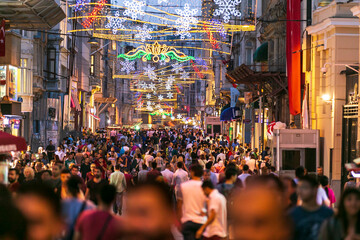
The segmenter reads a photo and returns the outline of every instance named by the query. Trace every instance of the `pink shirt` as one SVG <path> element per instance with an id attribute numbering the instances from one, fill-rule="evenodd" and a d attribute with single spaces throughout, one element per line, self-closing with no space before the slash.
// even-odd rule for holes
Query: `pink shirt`
<path id="1" fill-rule="evenodd" d="M 330 201 L 331 205 L 332 204 L 336 202 L 336 198 L 334 193 L 332 189 L 328 188 L 328 197 Z"/>

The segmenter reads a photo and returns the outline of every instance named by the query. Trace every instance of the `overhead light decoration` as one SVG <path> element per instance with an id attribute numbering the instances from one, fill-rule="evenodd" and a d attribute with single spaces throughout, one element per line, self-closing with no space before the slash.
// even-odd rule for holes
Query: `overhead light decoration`
<path id="1" fill-rule="evenodd" d="M 182 119 L 182 115 L 180 114 L 178 114 L 177 117 L 178 119 Z"/>
<path id="2" fill-rule="evenodd" d="M 179 63 L 174 63 L 176 64 L 172 64 L 172 68 L 174 68 L 171 70 L 177 74 L 179 74 L 180 71 L 183 71 L 183 65 Z"/>
<path id="3" fill-rule="evenodd" d="M 223 24 L 218 20 L 216 19 L 212 19 L 210 22 L 212 26 L 216 29 L 219 34 L 220 37 L 224 40 L 226 39 L 227 35 L 226 31 Z"/>
<path id="4" fill-rule="evenodd" d="M 202 79 L 203 77 L 204 79 L 204 75 L 203 75 L 195 64 L 193 60 L 190 61 L 190 62 L 192 66 L 198 77 Z"/>
<path id="5" fill-rule="evenodd" d="M 121 54 L 116 57 L 118 58 L 122 58 L 132 60 L 139 58 L 141 58 L 143 62 L 149 61 L 158 62 L 161 60 L 165 60 L 163 61 L 168 62 L 171 60 L 176 60 L 180 62 L 188 61 L 192 60 L 196 59 L 192 56 L 189 56 L 181 52 L 173 47 L 170 47 L 165 44 L 161 45 L 156 40 L 154 44 L 147 44 L 140 46 L 137 48 L 132 50 L 125 54 Z"/>
<path id="6" fill-rule="evenodd" d="M 167 98 L 171 99 L 172 97 L 173 99 L 173 94 L 174 93 L 171 92 L 167 93 Z"/>
<path id="7" fill-rule="evenodd" d="M 126 59 L 125 61 L 120 62 L 120 63 L 122 66 L 123 67 L 119 70 L 123 71 L 127 71 L 126 72 L 128 75 L 131 71 L 135 71 L 135 65 L 134 67 L 135 62 L 130 61 Z"/>
<path id="8" fill-rule="evenodd" d="M 135 38 L 140 38 L 142 42 L 144 42 L 148 39 L 152 39 L 152 37 L 150 33 L 151 32 L 154 30 L 151 28 L 147 28 L 149 27 L 145 24 L 141 27 L 138 26 L 137 29 L 139 32 L 139 33 L 135 35 Z"/>
<path id="9" fill-rule="evenodd" d="M 88 3 L 89 0 L 77 0 L 76 3 L 75 8 L 74 6 L 74 11 L 77 12 L 83 10 L 84 7 L 86 3 Z"/>
<path id="10" fill-rule="evenodd" d="M 149 99 L 151 99 L 151 94 L 149 92 L 147 95 L 146 93 L 146 98 Z"/>
<path id="11" fill-rule="evenodd" d="M 222 17 L 225 23 L 228 23 L 230 19 L 230 16 L 239 17 L 241 16 L 241 14 L 239 10 L 237 9 L 236 8 L 237 5 L 241 3 L 241 0 L 214 0 L 214 3 L 218 5 L 218 9 L 215 9 L 214 13 L 212 14 L 215 16 L 221 16 L 222 14 Z"/>
<path id="12" fill-rule="evenodd" d="M 148 76 L 151 80 L 153 80 L 157 79 L 157 75 L 154 70 L 155 70 L 155 67 L 151 67 L 149 64 L 147 67 L 144 67 L 144 72 L 145 70 L 144 74 Z"/>
<path id="13" fill-rule="evenodd" d="M 185 71 L 183 71 L 180 75 L 180 76 L 184 81 L 188 80 L 186 79 L 189 78 L 189 73 Z"/>
<path id="14" fill-rule="evenodd" d="M 104 7 L 107 2 L 106 0 L 101 0 L 97 2 L 95 7 L 93 9 L 89 15 L 81 24 L 84 28 L 88 28 L 96 19 L 97 16 L 101 11 Z"/>
<path id="15" fill-rule="evenodd" d="M 126 29 L 125 28 L 123 24 L 125 21 L 125 19 L 121 18 L 119 18 L 120 16 L 119 10 L 118 12 L 117 10 L 114 16 L 108 16 L 107 18 L 108 22 L 105 26 L 105 28 L 109 28 L 112 29 L 113 34 L 117 34 L 118 30 L 122 29 Z"/>
<path id="16" fill-rule="evenodd" d="M 158 98 L 159 101 L 162 101 L 163 100 L 163 96 L 161 95 L 159 95 Z"/>
<path id="17" fill-rule="evenodd" d="M 197 18 L 193 17 L 197 14 L 198 11 L 199 10 L 195 9 L 190 10 L 190 8 L 189 4 L 185 4 L 184 10 L 176 9 L 176 13 L 181 16 L 176 20 L 175 24 L 175 28 L 177 28 L 177 32 L 175 34 L 176 36 L 180 36 L 181 39 L 185 39 L 185 37 L 191 37 L 191 35 L 189 32 L 191 29 L 191 24 L 197 24 L 198 22 Z"/>
<path id="18" fill-rule="evenodd" d="M 220 48 L 219 45 L 219 44 L 215 37 L 214 38 L 214 33 L 213 35 L 212 30 L 209 29 L 205 23 L 203 25 L 204 29 L 206 32 L 208 37 L 213 49 L 215 50 Z"/>
<path id="19" fill-rule="evenodd" d="M 125 1 L 124 3 L 126 7 L 126 9 L 123 13 L 124 16 L 128 16 L 132 18 L 133 20 L 137 20 L 139 14 L 141 16 L 145 14 L 144 10 L 141 8 L 144 7 L 146 5 L 145 2 L 141 1 L 131 0 L 133 1 Z"/>
<path id="20" fill-rule="evenodd" d="M 158 4 L 160 4 L 164 2 L 164 3 L 168 3 L 168 0 L 158 0 Z"/>
<path id="21" fill-rule="evenodd" d="M 148 86 L 149 89 L 153 91 L 155 91 L 156 87 L 154 83 L 150 83 Z"/>

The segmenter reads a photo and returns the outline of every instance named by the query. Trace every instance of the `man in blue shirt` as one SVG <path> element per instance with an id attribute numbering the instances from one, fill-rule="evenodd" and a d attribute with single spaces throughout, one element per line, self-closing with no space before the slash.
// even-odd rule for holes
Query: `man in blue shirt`
<path id="1" fill-rule="evenodd" d="M 315 177 L 309 176 L 305 176 L 300 178 L 298 183 L 297 190 L 298 195 L 302 201 L 301 207 L 300 205 L 292 209 L 289 214 L 291 219 L 293 220 L 294 227 L 293 238 L 295 240 L 314 240 L 318 239 L 319 230 L 322 224 L 325 220 L 329 218 L 333 215 L 333 211 L 329 208 L 325 206 L 318 206 L 316 199 L 318 188 L 318 183 Z"/>

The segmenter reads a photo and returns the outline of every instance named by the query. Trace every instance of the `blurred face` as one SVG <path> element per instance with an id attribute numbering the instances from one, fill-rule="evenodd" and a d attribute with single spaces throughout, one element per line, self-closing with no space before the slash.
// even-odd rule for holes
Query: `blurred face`
<path id="1" fill-rule="evenodd" d="M 96 166 L 95 164 L 91 164 L 90 167 L 92 173 L 94 173 L 94 170 Z"/>
<path id="2" fill-rule="evenodd" d="M 79 173 L 78 168 L 74 168 L 74 166 L 71 170 L 71 174 L 75 176 L 78 175 L 78 171 Z"/>
<path id="3" fill-rule="evenodd" d="M 101 177 L 101 171 L 98 169 L 94 169 L 94 177 L 99 178 Z"/>
<path id="4" fill-rule="evenodd" d="M 19 176 L 15 173 L 17 172 L 13 170 L 11 171 L 9 171 L 8 176 L 8 181 L 11 183 L 13 183 L 17 181 Z"/>
<path id="5" fill-rule="evenodd" d="M 167 207 L 160 198 L 158 193 L 150 188 L 139 190 L 136 192 L 131 193 L 125 198 L 126 204 L 126 210 L 125 214 L 127 223 L 126 228 L 130 235 L 130 238 L 125 238 L 128 239 L 144 240 L 147 239 L 169 239 L 165 236 L 171 232 L 171 227 L 173 224 L 175 219 L 172 210 Z"/>
<path id="6" fill-rule="evenodd" d="M 297 193 L 301 200 L 304 202 L 314 200 L 312 199 L 316 198 L 317 192 L 317 187 L 312 187 L 309 182 L 303 181 L 299 181 L 297 188 Z"/>
<path id="7" fill-rule="evenodd" d="M 211 173 L 206 171 L 205 170 L 203 177 L 204 181 L 209 180 L 211 180 Z"/>
<path id="8" fill-rule="evenodd" d="M 71 176 L 71 174 L 67 173 L 63 173 L 60 175 L 61 181 L 64 185 L 65 184 Z"/>
<path id="9" fill-rule="evenodd" d="M 51 179 L 51 175 L 47 172 L 44 172 L 41 176 L 42 181 L 47 181 Z"/>
<path id="10" fill-rule="evenodd" d="M 283 209 L 277 193 L 262 187 L 260 188 L 252 188 L 238 193 L 234 200 L 237 204 L 232 205 L 230 211 L 234 220 L 233 235 L 235 240 L 287 240 L 289 236 L 287 231 L 288 227 L 286 225 Z"/>
<path id="11" fill-rule="evenodd" d="M 58 177 L 60 175 L 61 171 L 60 167 L 58 165 L 54 165 L 53 167 L 52 165 L 52 173 L 54 177 Z"/>
<path id="12" fill-rule="evenodd" d="M 61 222 L 59 218 L 52 210 L 48 202 L 42 198 L 38 196 L 30 194 L 18 196 L 16 203 L 19 209 L 24 215 L 28 221 L 28 239 L 33 240 L 44 240 L 53 239 L 61 232 L 62 228 Z"/>
<path id="13" fill-rule="evenodd" d="M 344 200 L 344 205 L 346 212 L 349 216 L 357 216 L 360 210 L 360 199 L 354 194 L 349 194 Z"/>
<path id="14" fill-rule="evenodd" d="M 202 189 L 204 190 L 203 191 L 204 193 L 207 197 L 211 194 L 212 191 L 213 190 L 207 187 Z"/>
<path id="15" fill-rule="evenodd" d="M 25 178 L 31 178 L 32 177 L 31 174 L 31 170 L 30 169 L 26 169 L 25 168 L 24 173 Z"/>

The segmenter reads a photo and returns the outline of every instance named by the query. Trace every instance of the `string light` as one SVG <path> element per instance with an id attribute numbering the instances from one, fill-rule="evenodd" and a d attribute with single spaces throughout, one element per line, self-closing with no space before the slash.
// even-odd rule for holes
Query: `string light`
<path id="1" fill-rule="evenodd" d="M 198 11 L 199 10 L 195 9 L 190 10 L 190 8 L 189 4 L 185 4 L 184 10 L 176 9 L 176 13 L 182 17 L 180 17 L 178 18 L 175 23 L 176 24 L 177 32 L 175 35 L 180 36 L 181 39 L 185 39 L 185 37 L 191 37 L 191 35 L 189 32 L 190 28 L 191 29 L 190 25 L 193 24 L 197 24 L 198 22 L 197 18 L 194 17 Z"/>
<path id="2" fill-rule="evenodd" d="M 107 0 L 99 0 L 101 1 L 97 2 L 97 6 L 95 6 L 91 13 L 90 13 L 88 18 L 84 20 L 81 24 L 84 28 L 88 28 L 96 19 L 96 17 L 100 11 L 104 8 L 106 1 Z"/>
<path id="3" fill-rule="evenodd" d="M 127 9 L 123 12 L 124 16 L 128 16 L 135 20 L 137 20 L 139 14 L 141 16 L 145 14 L 144 10 L 142 10 L 142 6 L 143 8 L 146 4 L 144 2 L 140 1 L 131 0 L 133 1 L 125 1 L 124 3 Z"/>
<path id="4" fill-rule="evenodd" d="M 219 16 L 223 15 L 223 19 L 225 23 L 228 23 L 230 19 L 231 14 L 232 15 L 235 17 L 241 17 L 241 14 L 239 10 L 237 9 L 236 8 L 237 5 L 241 3 L 241 0 L 214 0 L 215 4 L 219 5 L 218 6 L 218 9 L 215 9 L 214 14 L 214 16 Z"/>
<path id="5" fill-rule="evenodd" d="M 125 21 L 125 19 L 119 18 L 120 14 L 118 10 L 117 12 L 116 10 L 115 17 L 111 16 L 107 17 L 108 21 L 108 23 L 104 26 L 107 28 L 111 28 L 114 35 L 115 34 L 116 34 L 119 29 L 125 29 L 124 25 L 123 24 Z"/>

